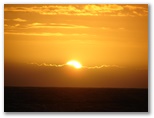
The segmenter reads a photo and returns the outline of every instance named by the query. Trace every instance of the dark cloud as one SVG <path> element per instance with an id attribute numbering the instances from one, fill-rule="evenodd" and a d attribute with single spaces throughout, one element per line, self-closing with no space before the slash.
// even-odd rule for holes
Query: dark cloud
<path id="1" fill-rule="evenodd" d="M 4 72 L 4 85 L 7 86 L 39 86 L 48 87 L 46 86 L 54 87 L 52 86 L 61 87 L 110 87 L 115 88 L 113 87 L 132 88 L 144 88 L 148 87 L 148 71 L 146 70 L 138 70 L 131 68 L 123 68 L 111 67 L 96 69 L 86 69 L 88 68 L 76 69 L 75 68 L 68 66 L 63 66 L 58 68 L 54 66 L 43 66 L 24 64 L 5 64 Z"/>

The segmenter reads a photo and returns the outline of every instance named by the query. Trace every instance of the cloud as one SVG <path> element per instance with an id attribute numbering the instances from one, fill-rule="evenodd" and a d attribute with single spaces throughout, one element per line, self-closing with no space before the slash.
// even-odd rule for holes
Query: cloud
<path id="1" fill-rule="evenodd" d="M 4 30 L 4 34 L 6 32 L 9 33 L 5 30 L 9 30 L 22 29 L 20 27 L 21 25 L 19 23 L 17 24 L 12 25 L 4 24 L 5 31 Z"/>
<path id="2" fill-rule="evenodd" d="M 117 65 L 101 65 L 99 66 L 90 66 L 92 67 L 88 66 L 83 66 L 83 68 L 92 69 L 98 69 L 103 68 L 106 67 L 104 68 L 111 67 L 122 68 Z"/>
<path id="3" fill-rule="evenodd" d="M 26 22 L 27 20 L 19 18 L 15 18 L 17 19 L 13 19 L 13 21 L 20 22 Z"/>
<path id="4" fill-rule="evenodd" d="M 51 33 L 47 32 L 41 33 L 27 33 L 21 32 L 23 33 L 10 32 L 6 32 L 3 34 L 16 35 L 25 35 L 29 36 L 27 35 L 36 36 L 63 36 L 65 34 L 59 33 Z"/>
<path id="5" fill-rule="evenodd" d="M 44 23 L 40 23 L 36 22 L 28 25 L 35 26 L 41 26 L 46 24 Z"/>
<path id="6" fill-rule="evenodd" d="M 94 36 L 96 35 L 92 35 L 81 33 L 82 34 L 73 33 L 69 34 L 59 33 L 52 33 L 48 32 L 38 33 L 34 33 L 30 32 L 32 33 L 24 32 L 19 32 L 21 33 L 13 32 L 4 32 L 4 34 L 11 35 L 21 35 L 34 36 L 88 36 L 86 35 L 90 36 Z M 19 25 L 17 24 L 16 23 L 17 26 L 16 27 Z"/>
<path id="7" fill-rule="evenodd" d="M 11 19 L 4 19 L 4 21 L 9 21 Z"/>
<path id="8" fill-rule="evenodd" d="M 16 27 L 20 26 L 20 24 L 15 24 Z"/>
<path id="9" fill-rule="evenodd" d="M 52 64 L 40 63 L 42 64 L 35 63 L 31 62 L 33 63 L 26 63 L 28 64 L 40 66 L 46 66 L 57 67 L 61 67 L 67 64 L 56 65 L 58 64 Z"/>
<path id="10" fill-rule="evenodd" d="M 141 6 L 129 5 L 125 5 L 124 8 L 128 8 L 130 10 L 134 10 L 138 9 L 142 10 L 143 9 L 147 9 Z"/>
<path id="11" fill-rule="evenodd" d="M 91 28 L 90 27 L 82 25 L 66 24 L 60 23 L 52 23 L 48 24 L 42 23 L 30 23 L 32 24 L 28 24 L 27 27 L 28 28 L 68 28 L 66 29 L 70 28 L 68 29 L 73 28 L 83 28 L 81 29 L 85 28 L 83 29 L 87 28 Z"/>
<path id="12" fill-rule="evenodd" d="M 39 28 L 46 29 L 83 29 L 92 28 L 84 25 L 67 24 L 61 23 L 47 23 L 33 22 L 34 23 L 26 24 L 18 24 L 20 23 L 16 24 L 9 25 L 5 23 L 5 29 L 16 29 L 16 31 L 18 27 L 18 31 L 20 29 L 41 29 Z M 21 26 L 19 27 L 16 26 Z"/>
<path id="13" fill-rule="evenodd" d="M 101 65 L 99 66 L 82 66 L 83 70 L 84 68 L 87 69 L 95 69 L 106 68 L 110 67 L 123 68 L 117 65 Z M 69 66 L 66 64 L 50 64 L 44 63 L 38 64 L 40 63 L 36 63 L 30 62 L 32 63 L 26 63 L 28 64 L 40 66 L 45 66 L 58 67 Z"/>
<path id="14" fill-rule="evenodd" d="M 6 5 L 5 6 L 4 11 L 7 12 L 7 11 L 14 12 L 31 12 L 38 13 L 42 15 L 67 15 L 84 16 L 147 16 L 148 11 L 147 7 L 149 6 L 145 5 L 129 5 L 107 4 L 95 4 L 91 5 L 40 5 L 22 6 L 23 5 L 15 6 L 12 5 L 11 7 Z M 132 13 L 135 11 L 141 14 Z"/>
<path id="15" fill-rule="evenodd" d="M 7 27 L 8 25 L 9 24 L 4 24 L 4 27 Z"/>
<path id="16" fill-rule="evenodd" d="M 148 14 L 148 5 L 144 5 L 146 6 L 144 8 L 141 4 L 141 6 L 130 5 L 126 5 L 125 4 L 124 9 L 127 9 L 127 11 L 131 11 L 131 15 L 134 16 L 147 16 Z"/>
<path id="17" fill-rule="evenodd" d="M 59 23 L 48 23 L 32 22 L 34 23 L 26 24 L 19 24 L 19 23 L 17 24 L 9 25 L 5 23 L 4 25 L 5 27 L 5 32 L 4 32 L 5 34 L 14 35 L 24 35 L 39 36 L 86 36 L 88 35 L 89 37 L 89 34 L 83 33 L 62 33 L 58 32 L 54 33 L 48 31 L 48 29 L 85 29 L 90 28 L 90 27 L 82 25 L 69 24 Z M 37 33 L 36 34 L 35 29 L 40 29 L 42 28 L 43 30 L 47 30 L 47 33 L 46 31 Z M 33 29 L 33 32 L 26 32 L 30 29 Z M 11 31 L 10 33 L 10 30 L 14 30 L 14 32 Z M 93 35 L 92 35 L 90 36 L 95 36 Z"/>

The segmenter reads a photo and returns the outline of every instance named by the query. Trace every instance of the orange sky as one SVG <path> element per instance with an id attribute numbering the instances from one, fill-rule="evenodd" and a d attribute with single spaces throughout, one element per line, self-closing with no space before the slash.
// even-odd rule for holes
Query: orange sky
<path id="1" fill-rule="evenodd" d="M 64 63 L 71 59 L 77 59 L 82 63 L 87 66 L 107 64 L 126 65 L 139 66 L 143 67 L 147 67 L 148 55 L 148 5 L 14 5 L 10 4 L 4 6 L 4 24 L 5 46 L 5 61 L 28 61 L 32 62 L 34 61 L 40 63 L 40 62 L 53 63 Z"/>
<path id="2" fill-rule="evenodd" d="M 43 4 L 37 5 L 33 4 L 29 5 L 24 4 L 19 5 L 13 4 L 5 4 L 4 7 L 4 57 L 5 63 L 13 63 L 17 62 L 30 63 L 35 63 L 42 64 L 40 63 L 51 64 L 64 64 L 71 59 L 75 59 L 82 63 L 85 66 L 89 67 L 105 65 L 111 66 L 115 65 L 119 67 L 123 67 L 128 68 L 128 67 L 140 69 L 148 69 L 148 5 L 146 4 L 137 5 L 127 4 L 119 5 L 121 4 L 89 5 L 47 5 Z"/>

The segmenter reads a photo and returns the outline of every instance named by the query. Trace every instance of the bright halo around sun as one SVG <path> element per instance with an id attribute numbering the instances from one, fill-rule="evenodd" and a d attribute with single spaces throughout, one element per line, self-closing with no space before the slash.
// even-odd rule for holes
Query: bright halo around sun
<path id="1" fill-rule="evenodd" d="M 83 68 L 82 67 L 82 66 L 78 61 L 72 60 L 68 62 L 65 64 L 72 66 L 77 69 Z"/>

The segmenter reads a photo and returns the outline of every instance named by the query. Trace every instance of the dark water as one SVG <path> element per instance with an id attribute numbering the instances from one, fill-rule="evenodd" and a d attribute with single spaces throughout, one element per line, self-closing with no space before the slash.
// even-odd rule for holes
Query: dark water
<path id="1" fill-rule="evenodd" d="M 7 112 L 41 112 L 93 112 L 147 112 L 148 110 L 148 89 L 130 89 L 98 88 L 55 88 L 23 87 L 5 87 L 4 90 L 4 111 Z"/>

